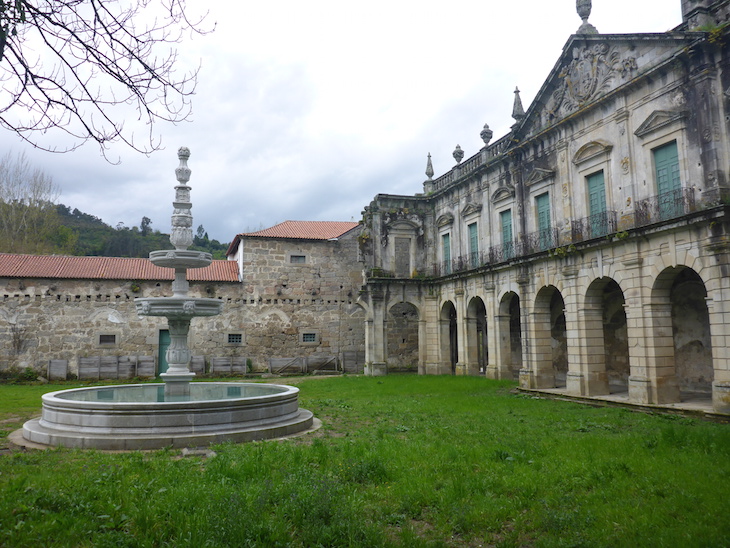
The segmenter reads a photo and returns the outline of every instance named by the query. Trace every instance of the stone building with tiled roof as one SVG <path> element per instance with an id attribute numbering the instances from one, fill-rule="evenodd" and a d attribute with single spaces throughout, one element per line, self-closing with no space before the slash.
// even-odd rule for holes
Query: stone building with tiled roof
<path id="1" fill-rule="evenodd" d="M 192 320 L 190 339 L 194 371 L 217 373 L 272 370 L 288 371 L 317 368 L 361 370 L 364 358 L 364 320 L 362 309 L 354 303 L 363 278 L 357 243 L 358 223 L 347 222 L 288 221 L 262 231 L 237 235 L 229 249 L 229 260 L 214 260 L 209 267 L 188 270 L 191 296 L 220 298 L 224 303 L 222 315 Z M 164 367 L 168 328 L 164 319 L 137 316 L 133 303 L 136 297 L 170 296 L 174 270 L 155 266 L 148 259 L 132 258 L 22 255 L 0 254 L 0 366 L 32 367 L 43 373 L 50 363 L 65 363 L 69 373 L 85 377 L 152 376 Z"/>

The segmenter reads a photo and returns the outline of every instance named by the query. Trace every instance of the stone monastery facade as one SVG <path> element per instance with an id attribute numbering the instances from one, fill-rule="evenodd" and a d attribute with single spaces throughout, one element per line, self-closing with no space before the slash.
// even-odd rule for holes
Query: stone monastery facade
<path id="1" fill-rule="evenodd" d="M 457 146 L 454 168 L 434 179 L 429 156 L 423 194 L 413 196 L 377 195 L 366 209 L 362 241 L 368 276 L 361 301 L 366 311 L 367 373 L 385 374 L 399 342 L 412 341 L 417 349 L 420 374 L 464 374 L 516 379 L 523 388 L 556 389 L 578 397 L 623 394 L 627 401 L 644 404 L 666 404 L 690 398 L 712 398 L 715 411 L 730 414 L 730 183 L 727 178 L 730 159 L 730 0 L 682 0 L 683 24 L 663 34 L 602 35 L 588 21 L 590 1 L 577 1 L 583 24 L 567 43 L 532 105 L 525 111 L 516 90 L 511 132 L 494 142 L 487 124 L 481 134 L 485 146 L 468 159 Z M 412 319 L 396 339 L 391 327 L 405 316 Z"/>

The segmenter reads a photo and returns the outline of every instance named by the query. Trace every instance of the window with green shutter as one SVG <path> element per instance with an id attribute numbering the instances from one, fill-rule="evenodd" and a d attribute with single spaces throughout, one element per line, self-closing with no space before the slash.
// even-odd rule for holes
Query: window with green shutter
<path id="1" fill-rule="evenodd" d="M 469 257 L 470 267 L 473 268 L 477 267 L 479 264 L 478 234 L 476 222 L 468 225 L 469 247 Z"/>
<path id="2" fill-rule="evenodd" d="M 501 211 L 500 216 L 502 235 L 503 257 L 505 259 L 511 259 L 514 255 L 514 249 L 512 223 L 512 214 L 511 210 Z"/>
<path id="3" fill-rule="evenodd" d="M 667 144 L 653 150 L 658 199 L 658 205 L 659 215 L 661 219 L 673 218 L 683 214 L 683 205 L 679 167 L 678 150 L 676 141 Z"/>
<path id="4" fill-rule="evenodd" d="M 600 171 L 586 177 L 587 184 L 589 207 L 589 219 L 590 237 L 598 237 L 606 235 L 608 231 L 606 215 L 606 196 L 604 172 Z"/>
<path id="5" fill-rule="evenodd" d="M 550 213 L 550 206 L 549 195 L 547 192 L 536 197 L 536 205 L 538 221 L 538 231 L 539 247 L 541 251 L 555 246 L 554 245 L 552 235 Z"/>

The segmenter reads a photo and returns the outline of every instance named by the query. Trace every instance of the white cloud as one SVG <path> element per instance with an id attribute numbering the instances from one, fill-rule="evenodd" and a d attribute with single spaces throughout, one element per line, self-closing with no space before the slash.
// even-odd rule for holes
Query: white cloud
<path id="1" fill-rule="evenodd" d="M 218 3 L 187 0 L 193 13 L 209 9 L 218 26 L 213 34 L 186 41 L 179 48 L 181 61 L 190 68 L 203 61 L 190 123 L 156 125 L 166 149 L 147 158 L 114 145 L 111 152 L 121 158 L 120 166 L 107 163 L 91 143 L 71 154 L 53 155 L 32 150 L 10 135 L 0 135 L 3 148 L 24 151 L 62 186 L 61 201 L 113 224 L 138 225 L 143 215 L 152 218 L 154 229 L 168 230 L 178 146 L 189 146 L 194 225 L 203 224 L 211 237 L 228 242 L 236 233 L 286 220 L 354 220 L 377 193 L 412 194 L 422 191 L 427 152 L 432 154 L 437 175 L 454 165 L 451 153 L 458 142 L 469 157 L 482 145 L 478 134 L 486 121 L 493 130 L 495 141 L 509 130 L 514 88 L 519 85 L 526 109 L 557 60 L 568 37 L 580 24 L 573 0 L 500 3 L 477 1 L 456 4 L 433 0 L 375 0 L 365 4 L 326 0 Z M 590 22 L 605 33 L 662 32 L 681 23 L 680 0 L 595 0 Z"/>

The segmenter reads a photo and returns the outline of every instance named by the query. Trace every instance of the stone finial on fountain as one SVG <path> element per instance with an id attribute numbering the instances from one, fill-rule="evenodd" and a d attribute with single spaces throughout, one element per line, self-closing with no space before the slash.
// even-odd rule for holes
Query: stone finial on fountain
<path id="1" fill-rule="evenodd" d="M 576 7 L 578 14 L 582 19 L 582 23 L 576 33 L 579 34 L 598 34 L 597 29 L 592 24 L 588 23 L 588 17 L 590 16 L 592 8 L 592 0 L 576 0 Z"/>
<path id="2" fill-rule="evenodd" d="M 187 165 L 187 161 L 190 156 L 190 150 L 186 147 L 181 147 L 178 151 L 178 157 L 180 161 L 180 165 L 175 170 L 176 177 L 179 185 L 175 187 L 175 200 L 173 203 L 174 209 L 172 217 L 172 228 L 170 237 L 170 241 L 177 250 L 186 250 L 193 242 L 193 236 L 192 229 L 193 219 L 190 211 L 192 207 L 190 200 L 190 187 L 186 185 L 190 178 L 191 170 Z"/>

